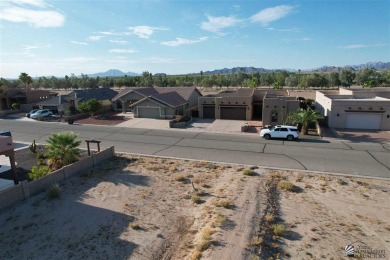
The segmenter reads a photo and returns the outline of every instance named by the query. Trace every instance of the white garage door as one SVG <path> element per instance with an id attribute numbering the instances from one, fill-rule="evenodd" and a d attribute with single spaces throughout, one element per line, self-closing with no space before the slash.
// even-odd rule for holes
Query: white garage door
<path id="1" fill-rule="evenodd" d="M 379 130 L 381 126 L 382 114 L 364 113 L 347 113 L 346 116 L 346 124 L 345 128 L 354 129 L 364 129 Z"/>
<path id="2" fill-rule="evenodd" d="M 138 107 L 138 117 L 141 118 L 152 118 L 159 119 L 160 117 L 160 109 L 158 108 L 140 107 Z"/>

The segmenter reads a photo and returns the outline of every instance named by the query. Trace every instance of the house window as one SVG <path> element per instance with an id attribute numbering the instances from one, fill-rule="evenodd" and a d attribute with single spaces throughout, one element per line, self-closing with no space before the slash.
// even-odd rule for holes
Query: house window
<path id="1" fill-rule="evenodd" d="M 274 110 L 271 114 L 271 122 L 274 123 L 278 122 L 278 113 L 275 111 Z"/>

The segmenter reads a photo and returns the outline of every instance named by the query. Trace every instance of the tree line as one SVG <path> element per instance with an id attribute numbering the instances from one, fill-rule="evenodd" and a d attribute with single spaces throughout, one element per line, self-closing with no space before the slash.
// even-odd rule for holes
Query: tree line
<path id="1" fill-rule="evenodd" d="M 55 90 L 62 89 L 75 89 L 96 88 L 100 86 L 111 87 L 150 87 L 154 86 L 163 87 L 181 87 L 194 86 L 206 88 L 217 87 L 234 87 L 255 88 L 265 86 L 276 89 L 280 89 L 284 87 L 301 88 L 320 88 L 349 87 L 354 84 L 369 88 L 378 87 L 390 87 L 390 70 L 380 71 L 371 68 L 367 68 L 357 71 L 348 68 L 337 72 L 290 72 L 282 70 L 281 71 L 266 73 L 254 73 L 248 74 L 240 71 L 233 74 L 223 74 L 205 75 L 202 71 L 198 74 L 180 75 L 153 74 L 147 71 L 143 72 L 141 76 L 107 77 L 90 77 L 86 75 L 82 75 L 78 77 L 73 74 L 63 78 L 53 77 L 41 77 L 34 79 L 26 73 L 22 72 L 17 80 L 0 79 L 0 85 L 9 88 L 26 88 Z"/>

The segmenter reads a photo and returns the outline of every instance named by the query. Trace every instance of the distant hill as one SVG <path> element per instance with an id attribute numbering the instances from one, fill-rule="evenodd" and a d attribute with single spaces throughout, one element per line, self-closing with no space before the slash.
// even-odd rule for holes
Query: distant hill
<path id="1" fill-rule="evenodd" d="M 350 68 L 356 71 L 366 68 L 372 68 L 378 70 L 383 70 L 390 69 L 390 62 L 369 62 L 365 64 L 353 65 L 349 65 L 342 67 L 329 66 L 325 66 L 318 68 L 310 70 L 307 71 L 318 72 L 339 72 L 343 69 L 346 68 Z"/>
<path id="2" fill-rule="evenodd" d="M 88 74 L 89 77 L 122 77 L 126 75 L 129 76 L 139 76 L 139 74 L 137 73 L 132 72 L 128 72 L 126 73 L 121 71 L 117 69 L 111 69 L 105 72 L 96 73 L 92 74 Z"/>

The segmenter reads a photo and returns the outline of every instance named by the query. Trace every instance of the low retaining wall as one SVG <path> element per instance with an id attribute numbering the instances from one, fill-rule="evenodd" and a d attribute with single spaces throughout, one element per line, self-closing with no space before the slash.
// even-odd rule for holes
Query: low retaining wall
<path id="1" fill-rule="evenodd" d="M 7 189 L 0 192 L 0 210 L 19 202 L 39 193 L 44 190 L 52 184 L 56 182 L 60 182 L 77 174 L 79 174 L 88 170 L 108 159 L 112 158 L 115 154 L 114 146 L 113 146 L 100 152 L 91 155 L 91 156 L 84 158 L 77 162 L 70 165 L 66 166 L 43 177 L 39 179 L 30 182 L 24 181 L 19 184 Z"/>

